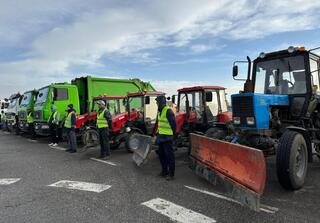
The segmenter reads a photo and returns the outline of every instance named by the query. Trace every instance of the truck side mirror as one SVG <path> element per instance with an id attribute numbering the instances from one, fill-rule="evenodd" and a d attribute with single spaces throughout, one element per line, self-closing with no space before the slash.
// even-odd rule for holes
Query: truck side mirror
<path id="1" fill-rule="evenodd" d="M 206 102 L 212 102 L 213 96 L 212 92 L 206 92 L 205 95 Z"/>
<path id="2" fill-rule="evenodd" d="M 174 105 L 176 101 L 176 95 L 172 95 L 171 100 Z"/>
<path id="3" fill-rule="evenodd" d="M 232 72 L 233 78 L 237 76 L 238 76 L 238 66 L 237 65 L 233 65 L 233 71 Z"/>
<path id="4" fill-rule="evenodd" d="M 146 96 L 145 99 L 145 104 L 150 104 L 150 96 Z"/>

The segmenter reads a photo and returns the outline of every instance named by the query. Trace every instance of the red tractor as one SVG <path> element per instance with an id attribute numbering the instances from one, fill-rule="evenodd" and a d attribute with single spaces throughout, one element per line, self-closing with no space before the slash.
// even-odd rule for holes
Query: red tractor
<path id="1" fill-rule="evenodd" d="M 130 119 L 126 124 L 127 128 L 126 127 L 127 133 L 126 147 L 129 152 L 131 147 L 128 143 L 130 142 L 134 135 L 139 134 L 148 135 L 152 135 L 155 133 L 156 125 L 155 127 L 157 117 L 157 113 L 158 108 L 155 100 L 157 96 L 161 95 L 165 95 L 165 93 L 156 91 L 143 91 L 145 92 L 129 93 L 127 97 L 127 109 Z"/>
<path id="2" fill-rule="evenodd" d="M 232 113 L 228 111 L 228 105 L 226 97 L 225 88 L 218 86 L 196 86 L 194 87 L 183 88 L 178 90 L 178 96 L 176 118 L 177 127 L 176 131 L 177 135 L 176 142 L 176 146 L 189 146 L 189 133 L 192 133 L 196 132 L 212 138 L 222 139 L 227 133 L 226 123 L 232 120 Z M 176 100 L 175 99 L 176 96 L 172 96 L 172 101 L 175 105 Z"/>
<path id="3" fill-rule="evenodd" d="M 225 137 L 227 134 L 227 128 L 226 123 L 232 120 L 232 113 L 228 111 L 228 104 L 226 98 L 225 88 L 218 86 L 195 86 L 197 87 L 183 88 L 178 90 L 178 96 L 177 107 L 175 107 L 176 99 L 176 95 L 172 96 L 172 106 L 175 113 L 177 126 L 176 130 L 175 145 L 178 147 L 189 146 L 189 133 L 198 133 L 203 134 L 209 137 L 220 139 Z M 147 158 L 148 152 L 151 148 L 150 143 L 151 143 L 150 136 L 155 134 L 157 129 L 156 122 L 157 115 L 158 113 L 155 98 L 159 95 L 165 95 L 160 92 L 153 92 L 152 94 L 148 93 L 131 94 L 129 97 L 129 106 L 135 98 L 139 98 L 140 102 L 146 104 L 150 107 L 141 107 L 144 114 L 150 114 L 148 115 L 141 115 L 141 119 L 134 120 L 134 122 L 130 121 L 126 123 L 131 125 L 131 132 L 126 142 L 128 148 L 136 153 L 137 159 L 134 158 L 138 165 L 144 162 Z M 149 137 L 144 136 L 149 134 Z"/>
<path id="4" fill-rule="evenodd" d="M 83 145 L 87 148 L 95 146 L 99 144 L 99 135 L 97 131 L 96 126 L 97 113 L 98 107 L 96 103 L 97 101 L 102 100 L 106 102 L 107 109 L 109 110 L 112 116 L 112 122 L 110 127 L 109 125 L 110 133 L 110 145 L 112 150 L 118 148 L 122 141 L 125 141 L 125 126 L 126 122 L 130 119 L 127 111 L 126 110 L 125 98 L 127 97 L 121 96 L 99 96 L 93 98 L 92 108 L 91 113 L 81 115 L 77 117 L 76 127 L 79 131 Z M 136 114 L 131 113 L 133 119 Z"/>

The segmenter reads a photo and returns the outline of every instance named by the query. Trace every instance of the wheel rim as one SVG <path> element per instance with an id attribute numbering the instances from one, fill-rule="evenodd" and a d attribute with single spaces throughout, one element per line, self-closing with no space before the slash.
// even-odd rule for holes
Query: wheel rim
<path id="1" fill-rule="evenodd" d="M 139 140 L 137 138 L 133 137 L 131 137 L 129 142 L 129 146 L 131 150 L 136 150 L 138 148 L 139 144 Z"/>
<path id="2" fill-rule="evenodd" d="M 300 178 L 303 177 L 305 171 L 306 165 L 306 155 L 305 150 L 306 152 L 304 145 L 300 145 L 298 149 L 297 150 L 295 161 L 295 168 L 296 176 Z"/>

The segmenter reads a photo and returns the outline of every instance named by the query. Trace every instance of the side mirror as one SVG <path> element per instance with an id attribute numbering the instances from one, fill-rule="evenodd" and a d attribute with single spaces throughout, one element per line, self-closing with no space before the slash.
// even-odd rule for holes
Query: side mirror
<path id="1" fill-rule="evenodd" d="M 172 95 L 171 100 L 174 105 L 176 101 L 176 95 Z"/>
<path id="2" fill-rule="evenodd" d="M 237 65 L 233 65 L 233 71 L 232 72 L 233 78 L 237 76 L 238 76 L 238 66 Z"/>
<path id="3" fill-rule="evenodd" d="M 212 102 L 213 96 L 212 92 L 206 92 L 205 94 L 205 98 L 206 102 Z"/>
<path id="4" fill-rule="evenodd" d="M 145 104 L 150 104 L 150 96 L 146 96 L 145 99 Z"/>

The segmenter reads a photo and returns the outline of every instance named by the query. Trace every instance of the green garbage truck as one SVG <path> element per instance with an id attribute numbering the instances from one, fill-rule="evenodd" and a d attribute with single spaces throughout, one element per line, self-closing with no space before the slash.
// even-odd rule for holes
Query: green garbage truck
<path id="1" fill-rule="evenodd" d="M 46 136 L 50 134 L 49 129 L 48 122 L 51 112 L 51 106 L 55 105 L 60 115 L 60 127 L 65 117 L 67 105 L 72 103 L 78 115 L 89 113 L 91 113 L 93 97 L 104 95 L 121 96 L 125 96 L 129 93 L 133 92 L 142 91 L 155 90 L 153 86 L 148 82 L 144 82 L 138 79 L 116 79 L 87 76 L 74 79 L 69 83 L 58 83 L 49 85 L 39 89 L 38 92 L 35 103 L 34 110 L 35 130 L 38 135 Z"/>
<path id="2" fill-rule="evenodd" d="M 22 96 L 21 102 L 19 107 L 18 110 L 18 126 L 20 131 L 24 132 L 28 132 L 28 127 L 27 120 L 28 110 L 31 110 L 31 112 L 34 112 L 34 105 L 36 97 L 38 93 L 38 91 L 36 90 L 29 90 L 31 91 L 26 91 Z"/>
<path id="3" fill-rule="evenodd" d="M 10 132 L 14 132 L 15 130 L 16 134 L 18 129 L 17 126 L 18 114 L 17 112 L 22 98 L 20 93 L 14 93 L 16 94 L 12 94 L 9 98 L 9 103 L 6 114 L 7 116 L 7 128 Z"/>

